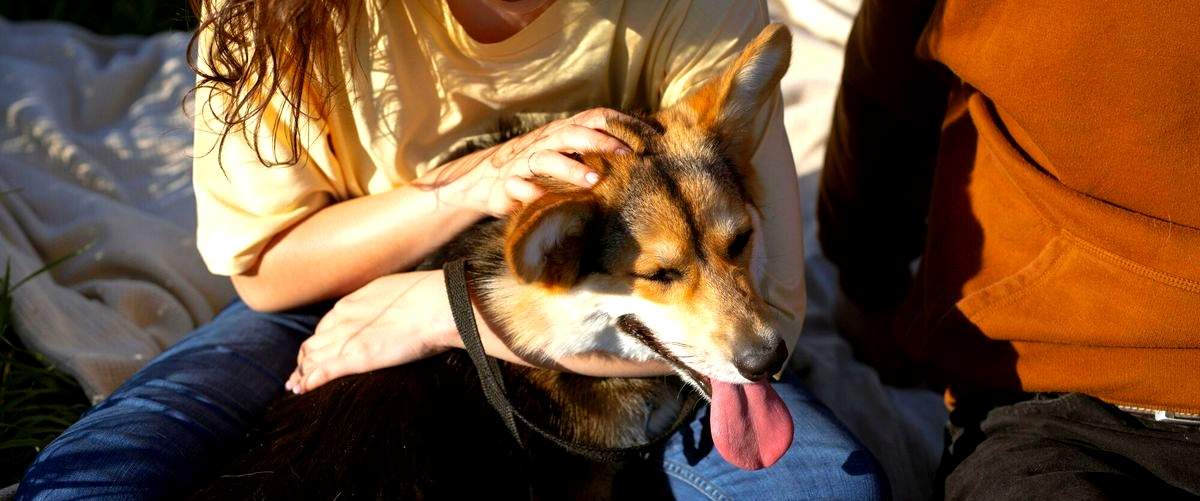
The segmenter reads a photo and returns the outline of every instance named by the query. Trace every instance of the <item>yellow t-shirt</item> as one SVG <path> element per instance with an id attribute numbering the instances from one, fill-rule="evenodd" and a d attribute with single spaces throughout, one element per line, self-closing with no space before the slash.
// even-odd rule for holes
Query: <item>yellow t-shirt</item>
<path id="1" fill-rule="evenodd" d="M 221 151 L 216 146 L 220 128 L 209 108 L 222 109 L 222 102 L 205 88 L 197 91 L 194 180 L 198 217 L 198 248 L 211 272 L 231 276 L 253 267 L 271 237 L 331 203 L 398 188 L 443 163 L 446 153 L 470 139 L 493 132 L 500 120 L 519 114 L 560 114 L 596 106 L 651 111 L 675 103 L 708 78 L 719 73 L 768 22 L 765 1 L 558 0 L 522 30 L 502 42 L 483 44 L 472 39 L 452 15 L 444 0 L 363 1 L 365 11 L 338 42 L 344 87 L 336 89 L 325 120 L 303 119 L 298 126 L 301 149 L 298 165 L 266 168 L 241 132 L 230 133 Z M 783 122 L 781 97 L 777 94 L 758 119 L 759 148 L 752 160 L 763 187 L 764 232 L 759 246 L 767 261 L 757 275 L 760 294 L 781 313 L 790 347 L 804 315 L 802 231 L 798 187 Z M 277 152 L 263 151 L 265 158 L 287 158 L 290 132 L 273 127 L 278 116 L 288 126 L 281 99 L 266 111 L 260 144 L 273 145 L 272 135 L 281 142 Z M 210 40 L 201 33 L 201 47 Z"/>

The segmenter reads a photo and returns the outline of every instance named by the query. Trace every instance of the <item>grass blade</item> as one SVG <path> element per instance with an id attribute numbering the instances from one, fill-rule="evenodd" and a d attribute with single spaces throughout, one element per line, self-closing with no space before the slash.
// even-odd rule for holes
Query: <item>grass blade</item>
<path id="1" fill-rule="evenodd" d="M 85 252 L 93 246 L 96 241 L 92 241 L 77 249 L 65 255 L 59 257 L 51 261 L 32 273 L 23 278 L 7 289 L 9 294 L 14 291 L 22 285 L 37 276 L 50 270 L 64 262 Z"/>

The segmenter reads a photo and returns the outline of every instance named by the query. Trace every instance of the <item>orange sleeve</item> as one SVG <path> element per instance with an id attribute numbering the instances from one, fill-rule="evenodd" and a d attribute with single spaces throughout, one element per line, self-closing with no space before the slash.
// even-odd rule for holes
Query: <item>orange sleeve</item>
<path id="1" fill-rule="evenodd" d="M 847 44 L 843 72 L 822 174 L 818 203 L 819 239 L 825 254 L 838 267 L 840 284 L 847 297 L 866 310 L 884 309 L 901 302 L 911 282 L 910 263 L 922 253 L 925 239 L 925 223 L 942 119 L 945 112 L 948 87 L 933 64 L 918 57 L 918 43 L 935 5 L 931 0 L 865 0 L 857 17 Z"/>

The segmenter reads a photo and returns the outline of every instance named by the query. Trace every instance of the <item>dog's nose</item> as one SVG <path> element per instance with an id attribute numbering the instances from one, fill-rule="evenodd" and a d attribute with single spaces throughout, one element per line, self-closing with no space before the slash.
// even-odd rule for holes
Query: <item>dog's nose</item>
<path id="1" fill-rule="evenodd" d="M 788 353 L 785 345 L 778 337 L 773 343 L 749 345 L 735 354 L 733 363 L 743 377 L 752 381 L 760 381 L 780 371 L 788 358 Z"/>

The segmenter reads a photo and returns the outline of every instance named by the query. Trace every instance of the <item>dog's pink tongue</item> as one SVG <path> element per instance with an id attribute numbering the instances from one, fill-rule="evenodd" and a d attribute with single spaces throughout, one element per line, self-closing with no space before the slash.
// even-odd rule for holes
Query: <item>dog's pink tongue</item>
<path id="1" fill-rule="evenodd" d="M 793 423 L 789 412 L 784 403 L 768 382 L 737 385 L 710 380 L 712 391 L 710 421 L 712 438 L 716 448 L 726 461 L 744 470 L 755 470 L 773 465 L 783 455 L 790 445 L 793 437 Z"/>

